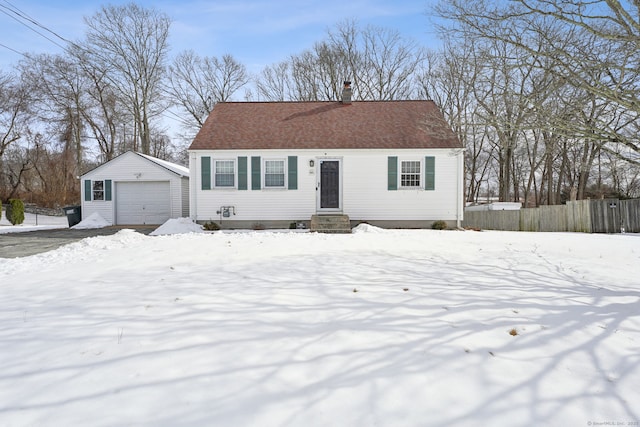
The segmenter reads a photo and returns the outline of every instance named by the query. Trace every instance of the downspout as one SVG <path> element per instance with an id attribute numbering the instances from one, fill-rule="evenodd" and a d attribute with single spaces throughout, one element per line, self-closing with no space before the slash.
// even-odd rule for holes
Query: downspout
<path id="1" fill-rule="evenodd" d="M 198 186 L 197 183 L 199 174 L 198 173 L 198 167 L 197 156 L 195 152 L 191 152 L 189 159 L 190 166 L 189 167 L 190 171 L 189 186 L 190 197 L 189 201 L 190 209 L 190 218 L 195 222 L 197 222 L 197 190 Z"/>
<path id="2" fill-rule="evenodd" d="M 464 198 L 463 178 L 464 172 L 464 149 L 460 149 L 458 155 L 458 166 L 457 183 L 458 187 L 457 202 L 456 225 L 459 230 L 462 226 L 462 222 L 463 218 L 464 210 L 463 202 Z"/>

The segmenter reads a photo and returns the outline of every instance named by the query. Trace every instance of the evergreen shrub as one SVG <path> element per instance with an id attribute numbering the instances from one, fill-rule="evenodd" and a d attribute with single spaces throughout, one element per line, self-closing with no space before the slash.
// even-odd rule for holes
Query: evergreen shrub
<path id="1" fill-rule="evenodd" d="M 434 221 L 431 228 L 437 230 L 443 230 L 447 229 L 447 224 L 446 222 L 442 220 L 437 220 L 439 221 Z"/>
<path id="2" fill-rule="evenodd" d="M 220 226 L 216 223 L 212 221 L 209 221 L 204 224 L 203 225 L 204 230 L 211 231 L 215 231 L 220 230 Z"/>
<path id="3" fill-rule="evenodd" d="M 15 225 L 19 225 L 23 223 L 25 218 L 24 215 L 24 203 L 19 199 L 10 199 L 7 207 L 7 211 L 6 213 L 7 219 L 11 224 Z"/>

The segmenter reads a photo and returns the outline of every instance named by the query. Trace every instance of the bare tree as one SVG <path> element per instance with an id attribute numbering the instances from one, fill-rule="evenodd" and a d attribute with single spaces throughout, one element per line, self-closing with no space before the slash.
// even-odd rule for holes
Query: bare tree
<path id="1" fill-rule="evenodd" d="M 509 46 L 492 39 L 477 51 L 478 62 L 482 62 L 482 66 L 474 81 L 473 91 L 475 99 L 481 108 L 478 112 L 478 117 L 483 124 L 491 127 L 495 137 L 490 140 L 497 165 L 498 173 L 498 194 L 500 201 L 510 201 L 519 199 L 519 183 L 515 176 L 516 170 L 514 166 L 515 159 L 514 155 L 524 136 L 523 132 L 527 117 L 530 112 L 528 100 L 532 70 L 531 66 L 511 58 L 517 58 L 518 53 Z"/>
<path id="2" fill-rule="evenodd" d="M 357 75 L 358 70 L 354 70 L 354 79 L 363 99 L 384 100 L 397 100 L 408 99 L 415 95 L 413 78 L 418 68 L 425 59 L 425 50 L 412 41 L 404 40 L 398 31 L 368 25 L 360 34 L 362 44 L 361 48 L 363 63 Z"/>
<path id="3" fill-rule="evenodd" d="M 439 15 L 456 21 L 456 26 L 447 31 L 463 28 L 466 33 L 475 37 L 498 39 L 514 46 L 528 54 L 546 56 L 545 66 L 568 84 L 588 93 L 595 99 L 609 103 L 618 114 L 624 117 L 629 126 L 622 126 L 620 121 L 611 122 L 610 117 L 596 117 L 590 121 L 591 129 L 580 127 L 567 130 L 585 138 L 596 138 L 602 142 L 602 149 L 617 153 L 630 161 L 638 163 L 637 154 L 628 154 L 640 152 L 640 140 L 637 134 L 631 131 L 631 124 L 640 118 L 640 69 L 637 65 L 640 48 L 640 3 L 615 0 L 566 0 L 562 1 L 546 0 L 514 0 L 507 2 L 449 0 L 441 2 L 437 9 Z M 547 48 L 540 52 L 537 44 L 528 43 L 533 39 L 543 41 Z M 618 150 L 617 145 L 624 145 L 627 150 Z M 616 127 L 609 127 L 610 123 L 616 123 Z"/>
<path id="4" fill-rule="evenodd" d="M 295 84 L 292 76 L 290 72 L 291 66 L 289 61 L 284 61 L 274 65 L 267 66 L 262 70 L 261 74 L 256 83 L 256 86 L 259 96 L 270 101 L 274 101 L 297 100 L 290 96 L 293 88 Z"/>
<path id="5" fill-rule="evenodd" d="M 260 96 L 273 101 L 292 100 L 308 101 L 315 100 L 336 100 L 340 98 L 343 81 L 348 80 L 353 81 L 353 98 L 361 100 L 384 100 L 407 99 L 417 95 L 415 77 L 426 56 L 426 51 L 413 41 L 402 38 L 397 31 L 371 26 L 360 29 L 354 21 L 348 21 L 337 25 L 334 29 L 329 31 L 326 40 L 315 43 L 313 48 L 292 56 L 289 60 L 265 68 L 257 82 L 258 92 Z"/>
<path id="6" fill-rule="evenodd" d="M 27 127 L 26 122 L 29 110 L 31 93 L 26 85 L 14 76 L 7 74 L 0 74 L 0 200 L 8 198 L 14 194 L 16 186 L 12 179 L 12 176 L 5 161 L 5 157 L 7 152 L 12 146 L 17 144 L 23 135 Z"/>
<path id="7" fill-rule="evenodd" d="M 249 76 L 245 66 L 228 54 L 224 55 L 220 59 L 215 57 L 201 57 L 192 51 L 186 51 L 179 54 L 175 59 L 169 69 L 167 91 L 170 100 L 181 108 L 187 115 L 182 121 L 183 126 L 195 133 L 202 125 L 216 102 L 228 102 L 234 94 L 249 82 Z"/>
<path id="8" fill-rule="evenodd" d="M 0 74 L 0 160 L 9 146 L 20 138 L 22 122 L 21 119 L 26 111 L 28 104 L 28 89 L 16 81 L 15 77 L 7 74 Z"/>
<path id="9" fill-rule="evenodd" d="M 435 9 L 440 16 L 448 19 L 454 24 L 440 26 L 441 33 L 466 46 L 472 45 L 477 58 L 484 55 L 484 71 L 474 82 L 476 102 L 484 109 L 482 121 L 492 126 L 496 136 L 494 153 L 501 200 L 524 198 L 527 202 L 554 204 L 571 197 L 582 198 L 604 189 L 602 153 L 612 153 L 638 164 L 639 140 L 634 128 L 639 118 L 640 71 L 637 67 L 640 28 L 637 3 L 602 0 L 587 1 L 573 0 L 559 1 L 546 0 L 478 1 L 449 0 L 441 2 Z"/>
<path id="10" fill-rule="evenodd" d="M 117 153 L 119 141 L 124 137 L 117 131 L 126 127 L 128 117 L 123 113 L 126 109 L 117 89 L 113 86 L 104 69 L 97 67 L 87 58 L 87 53 L 77 46 L 72 46 L 68 51 L 70 58 L 77 66 L 84 79 L 85 89 L 83 95 L 84 107 L 79 111 L 88 134 L 86 139 L 95 141 L 100 154 L 101 161 L 111 160 Z"/>
<path id="11" fill-rule="evenodd" d="M 147 9 L 133 3 L 121 6 L 105 6 L 92 17 L 84 18 L 88 28 L 85 41 L 79 45 L 86 53 L 87 60 L 92 62 L 93 68 L 105 70 L 104 78 L 108 80 L 113 88 L 118 91 L 118 96 L 128 108 L 134 119 L 136 140 L 139 140 L 139 147 L 133 146 L 145 153 L 151 153 L 151 120 L 160 114 L 165 107 L 163 101 L 161 84 L 165 74 L 165 63 L 167 55 L 170 20 L 168 16 L 154 9 Z"/>
<path id="12" fill-rule="evenodd" d="M 423 69 L 418 76 L 420 96 L 434 100 L 460 140 L 465 146 L 465 166 L 466 200 L 470 202 L 477 202 L 483 187 L 486 193 L 489 179 L 490 166 L 493 155 L 493 147 L 488 143 L 492 134 L 488 126 L 481 121 L 479 115 L 481 108 L 475 97 L 474 86 L 482 67 L 475 54 L 475 47 L 472 40 L 456 41 L 448 37 L 439 51 L 429 53 Z"/>
<path id="13" fill-rule="evenodd" d="M 67 55 L 56 55 L 43 54 L 30 56 L 19 64 L 23 78 L 29 81 L 31 90 L 35 101 L 32 106 L 46 129 L 57 137 L 63 144 L 63 148 L 65 164 L 64 168 L 70 170 L 67 178 L 69 187 L 75 185 L 75 177 L 82 172 L 81 164 L 83 157 L 84 123 L 83 117 L 86 107 L 84 95 L 87 89 L 86 80 L 77 62 Z"/>
<path id="14" fill-rule="evenodd" d="M 292 100 L 297 101 L 335 101 L 340 99 L 344 80 L 352 73 L 346 61 L 345 52 L 325 40 L 314 44 L 313 48 L 306 50 L 299 54 L 293 55 L 288 60 L 272 66 L 266 66 L 256 84 L 259 95 L 263 98 L 274 101 Z"/>

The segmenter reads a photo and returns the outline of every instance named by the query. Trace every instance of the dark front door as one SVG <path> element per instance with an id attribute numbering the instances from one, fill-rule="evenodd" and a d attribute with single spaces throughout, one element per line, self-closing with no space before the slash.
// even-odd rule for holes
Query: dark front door
<path id="1" fill-rule="evenodd" d="M 337 160 L 320 160 L 320 209 L 340 209 L 340 162 Z"/>

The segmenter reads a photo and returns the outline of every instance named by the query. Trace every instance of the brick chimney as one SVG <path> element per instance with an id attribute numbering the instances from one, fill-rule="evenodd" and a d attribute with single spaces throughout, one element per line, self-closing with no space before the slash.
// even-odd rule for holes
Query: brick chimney
<path id="1" fill-rule="evenodd" d="M 351 103 L 352 91 L 351 86 L 351 82 L 349 81 L 344 81 L 344 84 L 342 94 L 342 103 L 346 105 L 352 104 Z"/>

